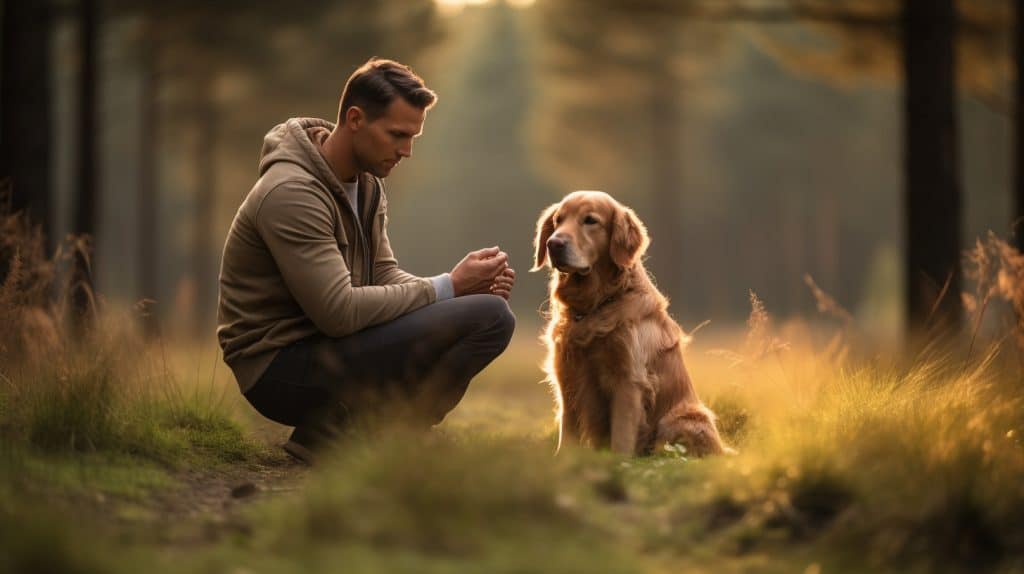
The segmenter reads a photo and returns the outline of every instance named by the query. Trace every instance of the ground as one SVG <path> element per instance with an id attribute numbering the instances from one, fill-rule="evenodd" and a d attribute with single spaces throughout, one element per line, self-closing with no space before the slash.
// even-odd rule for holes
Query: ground
<path id="1" fill-rule="evenodd" d="M 0 571 L 311 572 L 326 571 L 379 572 L 783 572 L 1024 571 L 1024 533 L 1017 518 L 1024 509 L 1021 396 L 1014 356 L 1005 348 L 973 349 L 969 359 L 953 350 L 908 360 L 867 349 L 853 333 L 792 324 L 717 335 L 700 332 L 685 354 L 699 392 L 718 414 L 723 437 L 740 451 L 738 456 L 694 459 L 679 447 L 643 459 L 624 459 L 611 453 L 571 449 L 556 458 L 553 403 L 539 367 L 543 352 L 532 331 L 517 338 L 507 353 L 476 380 L 461 405 L 438 427 L 426 434 L 393 429 L 343 440 L 316 468 L 297 463 L 279 449 L 289 429 L 263 420 L 241 399 L 228 372 L 204 345 L 169 345 L 125 354 L 125 343 L 91 350 L 83 362 L 65 356 L 48 368 L 9 376 L 0 399 L 3 443 L 0 454 Z"/>

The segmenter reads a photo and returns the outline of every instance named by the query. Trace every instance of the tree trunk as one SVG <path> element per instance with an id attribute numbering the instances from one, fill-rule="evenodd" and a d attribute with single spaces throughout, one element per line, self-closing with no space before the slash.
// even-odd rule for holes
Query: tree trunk
<path id="1" fill-rule="evenodd" d="M 157 25 L 150 14 L 143 25 L 140 49 L 141 88 L 140 93 L 141 110 L 140 127 L 140 168 L 139 173 L 137 226 L 138 240 L 137 246 L 139 299 L 143 302 L 141 310 L 141 325 L 144 336 L 152 340 L 158 333 L 158 316 L 156 303 L 158 299 L 158 174 L 157 152 L 159 141 L 159 60 L 160 48 Z"/>
<path id="2" fill-rule="evenodd" d="M 51 202 L 51 64 L 51 12 L 49 2 L 41 0 L 7 0 L 3 2 L 2 45 L 2 78 L 0 82 L 0 99 L 3 108 L 0 128 L 0 181 L 4 187 L 10 185 L 12 206 L 15 211 L 27 210 L 32 221 L 41 226 L 46 238 L 46 252 L 51 253 L 53 248 Z"/>
<path id="3" fill-rule="evenodd" d="M 1015 123 L 1014 192 L 1013 230 L 1015 234 L 1017 248 L 1024 251 L 1024 103 L 1024 58 L 1024 4 L 1019 0 L 1015 4 L 1015 66 L 1016 70 Z"/>
<path id="4" fill-rule="evenodd" d="M 78 106 L 78 191 L 73 221 L 73 233 L 85 239 L 75 251 L 71 280 L 72 321 L 76 328 L 88 327 L 92 321 L 95 309 L 93 274 L 95 262 L 92 246 L 98 209 L 98 161 L 96 144 L 99 140 L 97 99 L 98 85 L 98 39 L 99 9 L 97 0 L 81 0 L 79 7 L 80 76 Z"/>
<path id="5" fill-rule="evenodd" d="M 905 178 L 904 189 L 906 228 L 906 314 L 908 334 L 914 337 L 934 328 L 944 333 L 955 333 L 960 329 L 962 312 L 960 301 L 960 192 L 957 129 L 955 118 L 954 47 L 954 0 L 904 0 L 903 37 L 905 80 Z"/>
<path id="6" fill-rule="evenodd" d="M 210 254 L 214 221 L 216 178 L 216 166 L 215 157 L 217 133 L 217 121 L 213 90 L 213 74 L 208 71 L 199 79 L 197 114 L 200 126 L 196 148 L 197 185 L 195 203 L 195 230 L 193 248 L 193 261 L 196 283 L 195 287 L 196 301 L 194 327 L 196 336 L 206 336 L 212 333 L 215 325 L 211 294 L 217 292 Z"/>

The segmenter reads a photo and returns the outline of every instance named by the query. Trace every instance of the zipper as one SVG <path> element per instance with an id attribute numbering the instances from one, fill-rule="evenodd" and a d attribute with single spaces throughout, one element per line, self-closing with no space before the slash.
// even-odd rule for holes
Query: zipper
<path id="1" fill-rule="evenodd" d="M 373 271 L 374 263 L 370 256 L 372 228 L 372 220 L 380 204 L 381 190 L 375 177 L 371 176 L 370 193 L 371 207 L 367 212 L 367 217 L 364 221 L 345 197 L 335 203 L 344 204 L 344 209 L 348 210 L 352 215 L 359 238 L 360 248 L 363 255 L 364 270 L 362 286 L 373 285 Z M 357 189 L 362 176 L 357 177 Z M 367 228 L 371 231 L 370 236 L 366 233 Z"/>
<path id="2" fill-rule="evenodd" d="M 340 193 L 328 192 L 335 200 L 336 205 L 349 212 L 353 219 L 358 237 L 359 247 L 363 255 L 363 269 L 364 271 L 362 285 L 368 285 L 372 284 L 372 264 L 369 260 L 369 240 L 364 231 L 364 226 L 359 214 L 353 207 L 342 190 Z M 371 213 L 375 212 L 380 199 L 375 192 L 373 195 L 374 204 L 374 208 Z M 357 177 L 357 190 L 360 182 L 361 175 Z M 372 190 L 376 191 L 376 185 L 374 185 Z"/>
<path id="3" fill-rule="evenodd" d="M 372 200 L 370 204 L 371 208 L 366 213 L 368 214 L 365 223 L 360 222 L 357 214 L 357 223 L 362 236 L 364 251 L 364 264 L 366 281 L 364 281 L 364 285 L 372 285 L 374 280 L 373 274 L 374 262 L 370 256 L 373 219 L 379 206 L 381 194 L 379 186 L 375 177 L 370 176 Z M 369 235 L 366 234 L 369 229 Z"/>

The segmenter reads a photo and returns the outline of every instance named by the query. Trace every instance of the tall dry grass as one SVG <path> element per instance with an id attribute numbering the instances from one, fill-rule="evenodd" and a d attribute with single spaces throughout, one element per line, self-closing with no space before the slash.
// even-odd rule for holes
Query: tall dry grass
<path id="1" fill-rule="evenodd" d="M 0 359 L 6 364 L 29 359 L 40 360 L 60 345 L 59 321 L 63 308 L 62 299 L 56 296 L 58 263 L 65 259 L 62 249 L 52 255 L 45 252 L 45 242 L 41 229 L 31 223 L 24 214 L 10 212 L 9 198 L 0 193 L 0 323 L 5 326 L 0 332 Z"/>
<path id="2" fill-rule="evenodd" d="M 96 308 L 94 324 L 86 330 L 74 329 L 68 318 L 66 268 L 72 252 L 88 249 L 88 241 L 70 237 L 53 255 L 45 252 L 42 232 L 22 214 L 9 212 L 9 206 L 0 206 L 0 322 L 4 327 L 0 332 L 0 438 L 6 447 L 53 453 L 106 452 L 139 456 L 173 466 L 201 460 L 208 463 L 252 460 L 263 448 L 244 435 L 223 400 L 223 393 L 195 393 L 196 383 L 186 384 L 166 362 L 162 340 L 151 346 L 139 335 L 132 312 Z"/>
<path id="3" fill-rule="evenodd" d="M 1001 336 L 1013 338 L 1017 345 L 1022 366 L 1024 366 L 1024 255 L 1008 241 L 989 231 L 984 239 L 978 238 L 973 249 L 967 252 L 964 259 L 965 275 L 975 284 L 974 293 L 964 293 L 962 299 L 965 307 L 972 320 L 972 341 L 976 338 L 988 311 L 991 315 L 991 303 L 1000 302 L 1011 311 L 995 318 L 1001 329 Z"/>
<path id="4" fill-rule="evenodd" d="M 704 349 L 691 352 L 694 376 L 712 406 L 721 413 L 724 432 L 742 452 L 709 474 L 708 525 L 726 549 L 742 554 L 795 544 L 811 544 L 828 549 L 835 561 L 873 570 L 969 571 L 1020 571 L 1024 562 L 1024 527 L 1018 517 L 1024 513 L 1024 449 L 1020 440 L 1024 420 L 1020 364 L 1004 359 L 1017 351 L 1009 340 L 1021 338 L 1019 315 L 1008 317 L 990 337 L 980 336 L 976 328 L 969 352 L 937 344 L 910 361 L 897 350 L 870 346 L 850 315 L 808 279 L 821 311 L 841 323 L 832 335 L 819 333 L 800 320 L 777 325 L 754 294 L 747 334 L 738 350 Z M 1024 289 L 1020 253 L 991 235 L 971 253 L 970 276 L 981 283 L 977 291 L 991 299 L 998 297 L 1015 306 Z M 985 311 L 985 299 L 968 309 L 976 323 Z"/>

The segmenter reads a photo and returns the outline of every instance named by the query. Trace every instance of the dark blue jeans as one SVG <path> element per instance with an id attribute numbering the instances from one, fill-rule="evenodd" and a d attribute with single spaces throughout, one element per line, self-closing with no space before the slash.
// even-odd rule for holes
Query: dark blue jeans
<path id="1" fill-rule="evenodd" d="M 328 416 L 386 416 L 391 412 L 400 412 L 426 424 L 436 424 L 462 400 L 472 378 L 505 350 L 514 331 L 515 318 L 504 298 L 492 295 L 469 295 L 434 303 L 393 320 L 341 338 L 312 336 L 282 349 L 256 384 L 244 396 L 263 416 L 282 424 L 299 427 L 316 426 Z"/>

